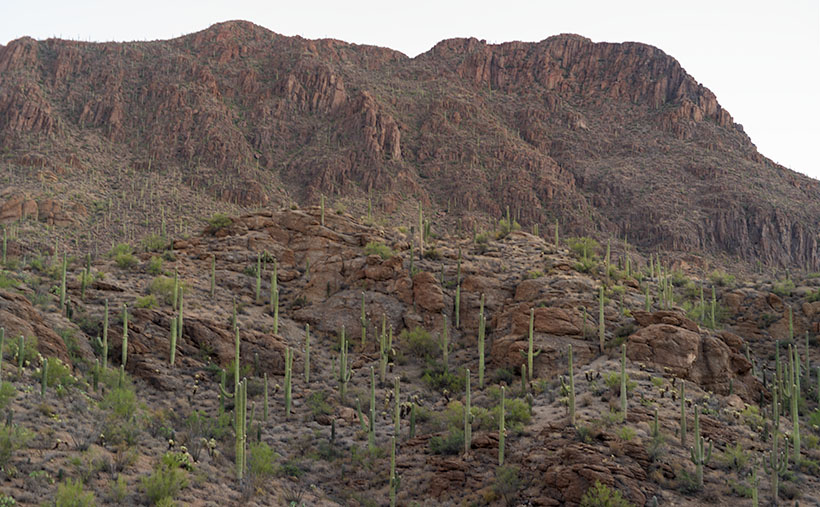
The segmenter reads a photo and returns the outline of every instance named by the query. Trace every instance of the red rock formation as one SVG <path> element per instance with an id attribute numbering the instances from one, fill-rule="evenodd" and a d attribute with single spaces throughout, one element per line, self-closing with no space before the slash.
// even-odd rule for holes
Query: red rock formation
<path id="1" fill-rule="evenodd" d="M 169 42 L 88 44 L 73 41 L 20 39 L 0 48 L 0 145 L 18 160 L 43 158 L 42 167 L 60 168 L 80 144 L 80 160 L 119 166 L 122 153 L 135 169 L 180 169 L 185 183 L 218 199 L 244 205 L 264 204 L 285 192 L 304 202 L 315 202 L 319 193 L 361 196 L 371 190 L 387 209 L 396 209 L 413 196 L 432 210 L 448 207 L 467 224 L 476 218 L 499 217 L 509 205 L 525 227 L 560 217 L 565 234 L 588 234 L 592 229 L 628 237 L 631 243 L 654 249 L 726 253 L 750 261 L 820 267 L 816 230 L 820 221 L 820 184 L 766 160 L 710 92 L 660 49 L 637 43 L 595 43 L 576 35 L 558 35 L 537 43 L 512 42 L 493 46 L 474 39 L 447 39 L 414 60 L 389 49 L 283 37 L 247 22 L 227 22 Z M 101 136 L 113 150 L 97 153 Z M 48 154 L 36 153 L 47 139 Z"/>

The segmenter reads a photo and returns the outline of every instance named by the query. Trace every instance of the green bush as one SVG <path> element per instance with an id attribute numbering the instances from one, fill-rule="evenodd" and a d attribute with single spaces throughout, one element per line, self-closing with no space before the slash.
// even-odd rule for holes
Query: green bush
<path id="1" fill-rule="evenodd" d="M 464 390 L 465 382 L 465 377 L 464 368 L 459 368 L 458 372 L 454 373 L 450 370 L 444 368 L 444 365 L 436 361 L 429 361 L 427 366 L 422 373 L 422 380 L 432 388 L 440 390 L 447 390 L 451 393 L 457 393 Z"/>
<path id="2" fill-rule="evenodd" d="M 141 482 L 142 488 L 150 504 L 155 505 L 162 501 L 173 500 L 180 491 L 188 486 L 187 472 L 179 467 L 168 464 L 166 460 L 162 460 L 155 468 L 152 474 L 143 478 Z"/>
<path id="3" fill-rule="evenodd" d="M 4 358 L 12 364 L 8 367 L 13 367 L 17 365 L 19 354 L 19 335 L 13 338 L 7 333 L 3 352 Z M 39 353 L 38 348 L 38 341 L 35 335 L 25 337 L 22 351 L 24 364 L 33 364 L 38 358 Z"/>
<path id="4" fill-rule="evenodd" d="M 69 478 L 58 486 L 55 502 L 56 507 L 90 507 L 96 505 L 94 495 L 92 491 L 85 492 L 82 482 L 73 480 Z"/>
<path id="5" fill-rule="evenodd" d="M 149 252 L 161 252 L 167 249 L 169 245 L 169 241 L 161 235 L 157 234 L 152 234 L 145 237 L 142 241 L 142 247 L 144 251 Z"/>
<path id="6" fill-rule="evenodd" d="M 4 289 L 15 288 L 19 285 L 19 281 L 13 278 L 8 274 L 0 269 L 0 289 Z"/>
<path id="7" fill-rule="evenodd" d="M 156 298 L 153 294 L 151 294 L 142 297 L 138 297 L 135 303 L 136 308 L 150 309 L 154 308 L 158 306 L 158 302 Z"/>
<path id="8" fill-rule="evenodd" d="M 502 218 L 498 223 L 499 227 L 496 233 L 496 239 L 502 239 L 509 235 L 512 232 L 520 229 L 520 224 L 512 218 L 509 222 L 506 218 Z"/>
<path id="9" fill-rule="evenodd" d="M 621 380 L 621 376 L 620 372 L 608 372 L 605 378 L 605 385 L 613 392 L 620 393 Z M 626 375 L 626 382 L 627 392 L 632 392 L 637 386 L 637 382 L 631 381 L 628 372 Z"/>
<path id="10" fill-rule="evenodd" d="M 365 247 L 365 253 L 369 255 L 378 255 L 384 260 L 391 258 L 394 254 L 393 250 L 388 246 L 384 244 L 379 242 L 371 241 Z"/>
<path id="11" fill-rule="evenodd" d="M 114 260 L 117 266 L 123 269 L 131 268 L 137 264 L 137 260 L 133 253 L 133 247 L 126 243 L 119 243 L 109 252 L 109 256 Z"/>
<path id="12" fill-rule="evenodd" d="M 795 285 L 793 281 L 789 279 L 779 280 L 773 283 L 772 291 L 779 296 L 783 297 L 791 295 L 795 287 Z"/>
<path id="13" fill-rule="evenodd" d="M 32 433 L 26 429 L 16 425 L 6 425 L 4 424 L 0 426 L 0 468 L 5 467 L 14 452 L 27 446 L 29 442 L 33 437 Z"/>
<path id="14" fill-rule="evenodd" d="M 233 221 L 228 215 L 221 213 L 215 213 L 212 217 L 207 220 L 208 224 L 207 233 L 214 234 L 220 230 L 229 226 L 232 225 Z"/>
<path id="15" fill-rule="evenodd" d="M 399 343 L 406 344 L 406 348 L 409 353 L 418 358 L 428 359 L 438 354 L 440 347 L 439 343 L 433 339 L 429 332 L 420 327 L 415 327 L 411 332 L 406 329 L 401 332 L 398 338 Z"/>
<path id="16" fill-rule="evenodd" d="M 154 295 L 165 304 L 170 304 L 173 302 L 174 290 L 174 279 L 169 277 L 161 276 L 156 276 L 151 282 L 148 288 L 149 294 Z"/>
<path id="17" fill-rule="evenodd" d="M 48 358 L 48 374 L 47 385 L 50 387 L 54 387 L 58 386 L 67 387 L 73 386 L 78 383 L 78 379 L 73 375 L 69 366 L 64 363 L 59 359 L 55 357 Z"/>
<path id="18" fill-rule="evenodd" d="M 709 280 L 715 285 L 720 286 L 730 286 L 734 284 L 735 280 L 735 276 L 727 273 L 723 271 L 715 269 L 709 276 Z"/>
<path id="19" fill-rule="evenodd" d="M 0 412 L 4 411 L 9 404 L 16 396 L 16 390 L 11 382 L 2 382 L 0 385 Z"/>
<path id="20" fill-rule="evenodd" d="M 493 490 L 496 494 L 504 499 L 506 504 L 510 505 L 521 488 L 521 480 L 519 476 L 519 469 L 511 465 L 499 466 L 496 470 L 496 479 L 493 485 Z"/>
<path id="21" fill-rule="evenodd" d="M 327 394 L 323 391 L 314 391 L 308 396 L 307 403 L 308 407 L 310 408 L 314 418 L 317 418 L 324 415 L 331 415 L 333 412 L 333 408 L 327 401 Z"/>
<path id="22" fill-rule="evenodd" d="M 154 275 L 158 275 L 162 273 L 163 265 L 163 259 L 158 256 L 152 256 L 149 261 L 147 269 L 148 273 Z"/>
<path id="23" fill-rule="evenodd" d="M 249 455 L 247 464 L 250 477 L 255 481 L 260 481 L 266 478 L 273 476 L 276 470 L 275 463 L 277 458 L 276 454 L 268 444 L 264 442 L 252 442 L 249 446 Z"/>
<path id="24" fill-rule="evenodd" d="M 435 454 L 456 455 L 464 450 L 464 434 L 462 430 L 456 429 L 451 429 L 444 437 L 438 436 L 431 437 L 429 441 L 430 450 Z"/>
<path id="25" fill-rule="evenodd" d="M 613 490 L 596 480 L 593 486 L 588 489 L 583 496 L 580 503 L 581 507 L 629 507 L 633 505 L 623 498 L 622 494 L 617 490 Z"/>
<path id="26" fill-rule="evenodd" d="M 747 467 L 749 460 L 749 455 L 744 449 L 741 443 L 737 442 L 734 446 L 727 446 L 726 449 L 719 458 L 720 463 L 728 468 L 733 469 L 739 472 L 743 471 Z"/>
<path id="27" fill-rule="evenodd" d="M 103 424 L 103 434 L 107 443 L 116 444 L 125 443 L 132 445 L 136 442 L 141 431 L 141 426 L 137 418 L 138 408 L 135 393 L 130 385 L 124 385 L 124 387 L 114 387 L 106 394 L 100 404 L 101 408 L 108 412 Z M 109 371 L 118 375 L 117 370 L 110 369 Z"/>
<path id="28" fill-rule="evenodd" d="M 567 244 L 572 252 L 579 258 L 584 259 L 596 259 L 597 255 L 596 252 L 601 248 L 597 241 L 589 237 L 575 237 L 567 239 Z"/>

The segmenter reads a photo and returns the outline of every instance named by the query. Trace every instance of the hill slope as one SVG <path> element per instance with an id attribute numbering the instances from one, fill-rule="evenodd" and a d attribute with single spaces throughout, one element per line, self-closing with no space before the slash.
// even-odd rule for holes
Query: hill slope
<path id="1" fill-rule="evenodd" d="M 820 184 L 763 158 L 729 113 L 671 57 L 648 45 L 596 43 L 577 35 L 559 35 L 540 42 L 492 45 L 473 39 L 446 40 L 413 60 L 390 49 L 281 36 L 248 22 L 226 22 L 197 33 L 167 41 L 101 44 L 24 38 L 0 47 L 0 145 L 7 189 L 0 197 L 0 222 L 32 215 L 50 223 L 82 226 L 61 232 L 81 250 L 109 242 L 113 233 L 132 239 L 156 229 L 164 213 L 180 232 L 210 211 L 288 202 L 317 203 L 322 193 L 361 210 L 368 195 L 387 222 L 408 224 L 417 200 L 427 208 L 449 211 L 435 227 L 484 227 L 509 207 L 524 227 L 559 220 L 564 233 L 616 235 L 648 250 L 693 251 L 816 269 L 820 264 L 816 232 L 820 216 Z"/>

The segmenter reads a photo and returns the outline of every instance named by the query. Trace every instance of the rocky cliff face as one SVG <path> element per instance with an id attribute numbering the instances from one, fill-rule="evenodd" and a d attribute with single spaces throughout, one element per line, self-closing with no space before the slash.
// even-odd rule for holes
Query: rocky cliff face
<path id="1" fill-rule="evenodd" d="M 564 233 L 616 235 L 648 249 L 708 252 L 779 265 L 820 266 L 816 232 L 820 215 L 820 183 L 778 166 L 762 156 L 713 94 L 659 49 L 639 43 L 595 43 L 576 35 L 559 35 L 540 42 L 493 45 L 474 39 L 447 39 L 414 60 L 392 50 L 333 41 L 283 37 L 246 22 L 228 22 L 170 41 L 95 44 L 23 38 L 0 48 L 0 147 L 6 167 L 32 167 L 17 183 L 22 184 L 57 173 L 63 180 L 100 166 L 122 178 L 134 173 L 172 175 L 206 200 L 253 206 L 290 200 L 315 203 L 321 194 L 362 200 L 368 193 L 395 221 L 418 200 L 428 208 L 449 211 L 447 224 L 467 226 L 500 216 L 508 206 L 524 226 L 552 223 L 558 217 Z M 93 191 L 111 199 L 120 195 L 101 185 Z"/>

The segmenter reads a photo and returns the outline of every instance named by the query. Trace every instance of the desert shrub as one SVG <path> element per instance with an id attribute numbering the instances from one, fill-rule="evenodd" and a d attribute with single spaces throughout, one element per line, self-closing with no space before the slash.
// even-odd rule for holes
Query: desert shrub
<path id="1" fill-rule="evenodd" d="M 58 486 L 55 501 L 55 507 L 90 507 L 96 505 L 93 492 L 89 491 L 85 491 L 82 482 L 73 480 L 69 478 Z"/>
<path id="2" fill-rule="evenodd" d="M 428 247 L 424 252 L 423 256 L 427 259 L 432 260 L 438 260 L 442 257 L 441 256 L 440 252 L 438 251 L 433 247 Z"/>
<path id="3" fill-rule="evenodd" d="M 678 270 L 673 270 L 670 276 L 670 280 L 674 287 L 686 287 L 689 282 L 690 282 L 684 273 Z"/>
<path id="4" fill-rule="evenodd" d="M 315 391 L 310 394 L 307 400 L 307 404 L 315 418 L 325 415 L 329 415 L 333 413 L 333 408 L 327 401 L 327 394 L 323 391 Z"/>
<path id="5" fill-rule="evenodd" d="M 0 425 L 0 468 L 5 467 L 14 452 L 27 446 L 33 435 L 29 430 L 16 425 Z"/>
<path id="6" fill-rule="evenodd" d="M 608 372 L 605 378 L 605 383 L 608 388 L 613 392 L 620 393 L 621 380 L 621 376 L 620 372 Z M 626 385 L 628 393 L 633 391 L 637 386 L 637 382 L 631 381 L 628 372 L 626 375 Z"/>
<path id="7" fill-rule="evenodd" d="M 518 430 L 524 425 L 528 424 L 531 419 L 531 414 L 528 405 L 525 400 L 518 398 L 513 398 L 509 397 L 505 399 L 505 424 L 508 430 L 514 431 Z M 500 403 L 490 410 L 491 416 L 496 425 L 500 415 Z"/>
<path id="8" fill-rule="evenodd" d="M 476 234 L 475 238 L 475 242 L 480 245 L 484 245 L 488 244 L 489 240 L 489 234 L 485 232 L 486 233 L 480 233 Z"/>
<path id="9" fill-rule="evenodd" d="M 76 385 L 78 382 L 77 378 L 73 376 L 69 367 L 59 359 L 55 357 L 48 358 L 48 374 L 47 385 L 50 387 L 62 386 L 63 387 L 68 387 Z"/>
<path id="10" fill-rule="evenodd" d="M 173 500 L 180 491 L 188 486 L 188 481 L 187 472 L 183 469 L 168 462 L 168 459 L 162 459 L 159 464 L 155 467 L 151 475 L 144 477 L 141 482 L 142 489 L 150 504 L 157 505 L 162 501 Z"/>
<path id="11" fill-rule="evenodd" d="M 149 294 L 149 295 L 137 298 L 135 304 L 136 308 L 150 309 L 154 308 L 159 304 L 154 294 Z"/>
<path id="12" fill-rule="evenodd" d="M 9 382 L 2 382 L 0 385 L 0 411 L 4 411 L 10 403 L 16 396 L 16 390 L 13 385 Z"/>
<path id="13" fill-rule="evenodd" d="M 7 273 L 0 270 L 0 289 L 16 288 L 19 284 L 19 281 L 13 278 Z"/>
<path id="14" fill-rule="evenodd" d="M 814 292 L 810 292 L 807 296 L 807 301 L 810 302 L 815 302 L 820 301 L 820 288 L 819 288 Z"/>
<path id="15" fill-rule="evenodd" d="M 735 280 L 735 276 L 727 273 L 721 270 L 716 269 L 708 277 L 712 284 L 719 286 L 730 286 L 734 284 Z"/>
<path id="16" fill-rule="evenodd" d="M 433 339 L 429 332 L 420 327 L 416 327 L 411 331 L 404 329 L 398 337 L 399 343 L 406 344 L 406 348 L 409 353 L 416 357 L 424 359 L 429 359 L 438 353 L 439 349 L 439 343 Z"/>
<path id="17" fill-rule="evenodd" d="M 158 234 L 150 234 L 143 239 L 141 243 L 143 250 L 147 252 L 162 252 L 168 248 L 169 242 L 166 238 Z"/>
<path id="18" fill-rule="evenodd" d="M 394 252 L 389 246 L 379 242 L 371 241 L 365 247 L 365 253 L 369 255 L 377 255 L 386 260 L 394 256 Z"/>
<path id="19" fill-rule="evenodd" d="M 738 441 L 734 446 L 727 446 L 726 449 L 719 458 L 720 463 L 727 468 L 733 469 L 739 472 L 743 471 L 746 467 L 749 461 L 749 455 Z"/>
<path id="20" fill-rule="evenodd" d="M 207 220 L 208 224 L 207 232 L 210 234 L 214 234 L 220 230 L 224 228 L 229 227 L 233 222 L 231 218 L 227 215 L 222 213 L 215 213 L 212 217 Z"/>
<path id="21" fill-rule="evenodd" d="M 496 239 L 502 239 L 507 236 L 513 231 L 520 229 L 520 224 L 512 218 L 509 222 L 506 218 L 502 218 L 498 224 L 498 229 L 496 232 Z"/>
<path id="22" fill-rule="evenodd" d="M 593 259 L 597 258 L 596 252 L 599 250 L 600 246 L 597 241 L 589 237 L 575 237 L 567 239 L 567 244 L 572 252 L 579 258 L 584 259 Z"/>
<path id="23" fill-rule="evenodd" d="M 795 285 L 793 281 L 789 279 L 785 279 L 783 280 L 779 280 L 773 283 L 772 291 L 779 296 L 783 297 L 791 295 L 795 287 Z"/>
<path id="24" fill-rule="evenodd" d="M 148 288 L 149 293 L 159 299 L 165 304 L 171 304 L 173 300 L 174 286 L 174 279 L 169 277 L 161 276 L 156 276 L 151 282 Z"/>
<path id="25" fill-rule="evenodd" d="M 276 470 L 275 463 L 277 458 L 276 454 L 270 446 L 264 442 L 252 442 L 249 446 L 249 455 L 247 464 L 249 476 L 254 483 L 261 481 L 274 475 Z"/>
<path id="26" fill-rule="evenodd" d="M 577 262 L 573 266 L 576 271 L 583 273 L 589 273 L 595 270 L 598 265 L 597 261 L 590 257 L 582 258 Z"/>
<path id="27" fill-rule="evenodd" d="M 628 507 L 633 505 L 624 499 L 620 491 L 611 489 L 607 486 L 596 480 L 594 484 L 586 491 L 581 500 L 580 506 L 585 507 Z"/>
<path id="28" fill-rule="evenodd" d="M 103 425 L 103 434 L 108 442 L 115 444 L 124 443 L 132 445 L 136 442 L 141 429 L 137 416 L 138 408 L 135 391 L 125 383 L 123 387 L 115 387 L 108 391 L 100 404 L 101 408 L 108 412 Z"/>
<path id="29" fill-rule="evenodd" d="M 427 367 L 422 371 L 422 380 L 432 388 L 439 390 L 447 390 L 452 393 L 460 392 L 464 390 L 465 382 L 465 375 L 463 366 L 455 373 L 449 369 L 445 368 L 443 364 L 436 361 L 428 361 Z"/>
<path id="30" fill-rule="evenodd" d="M 430 450 L 435 454 L 455 455 L 464 450 L 464 435 L 463 430 L 452 428 L 443 436 L 432 436 L 429 441 Z"/>
<path id="31" fill-rule="evenodd" d="M 512 370 L 508 368 L 497 368 L 493 373 L 492 380 L 493 378 L 493 383 L 504 383 L 508 385 L 512 385 L 517 379 L 517 374 Z"/>
<path id="32" fill-rule="evenodd" d="M 19 355 L 22 351 L 19 351 L 19 337 L 12 338 L 7 333 L 3 351 L 4 358 L 10 362 L 12 368 L 17 364 Z M 24 340 L 22 354 L 24 363 L 29 364 L 33 363 L 38 357 L 38 341 L 36 336 L 26 336 Z"/>
<path id="33" fill-rule="evenodd" d="M 126 243 L 119 243 L 109 252 L 109 256 L 114 260 L 117 266 L 123 269 L 127 269 L 136 265 L 137 261 L 133 254 L 133 247 Z"/>
<path id="34" fill-rule="evenodd" d="M 630 441 L 634 438 L 636 433 L 634 429 L 628 426 L 623 426 L 618 430 L 617 435 L 620 440 L 626 441 Z"/>
<path id="35" fill-rule="evenodd" d="M 154 275 L 158 275 L 162 273 L 163 265 L 163 259 L 157 255 L 151 257 L 148 263 L 147 269 L 148 273 Z"/>
<path id="36" fill-rule="evenodd" d="M 202 449 L 209 439 L 219 440 L 223 439 L 226 435 L 230 426 L 230 414 L 226 412 L 212 418 L 202 411 L 194 411 L 185 421 L 186 445 L 194 460 L 198 462 Z"/>
<path id="37" fill-rule="evenodd" d="M 519 476 L 519 468 L 511 465 L 506 465 L 497 467 L 496 472 L 496 478 L 493 484 L 493 490 L 498 496 L 502 497 L 507 505 L 511 505 L 516 497 L 518 492 L 521 488 L 521 480 Z"/>

